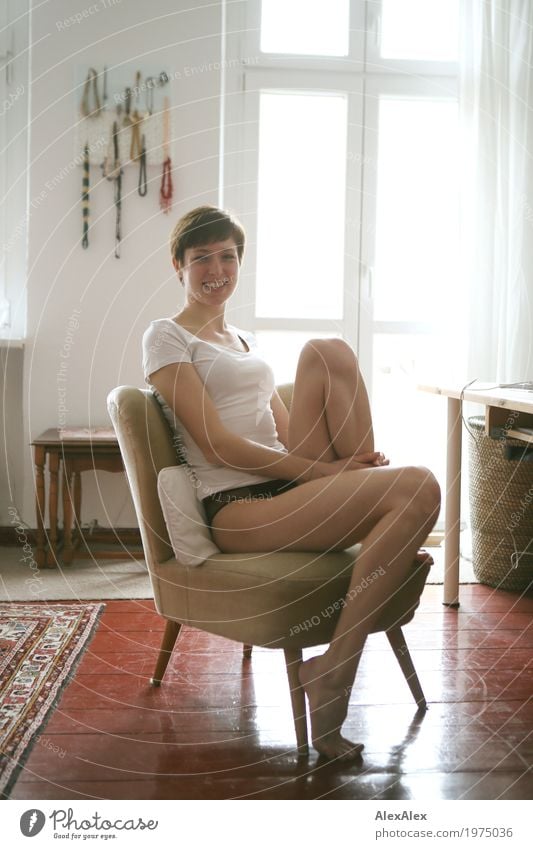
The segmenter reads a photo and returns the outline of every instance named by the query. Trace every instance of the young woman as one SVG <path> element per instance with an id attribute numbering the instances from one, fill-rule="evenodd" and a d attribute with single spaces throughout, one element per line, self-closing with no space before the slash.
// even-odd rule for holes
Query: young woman
<path id="1" fill-rule="evenodd" d="M 424 467 L 391 468 L 383 454 L 374 450 L 372 422 L 366 389 L 353 349 L 340 339 L 315 339 L 305 344 L 298 362 L 290 414 L 276 392 L 272 370 L 259 355 L 253 335 L 226 322 L 225 308 L 237 284 L 246 239 L 241 224 L 225 210 L 203 205 L 179 220 L 171 236 L 172 261 L 184 293 L 184 307 L 173 317 L 152 322 L 143 339 L 144 376 L 158 396 L 166 417 L 180 434 L 215 543 L 224 552 L 258 552 L 266 550 L 339 550 L 362 542 L 350 586 L 359 587 L 365 577 L 380 568 L 380 580 L 368 581 L 363 592 L 348 593 L 328 651 L 301 664 L 299 675 L 309 701 L 313 745 L 324 756 L 346 760 L 358 756 L 363 747 L 342 737 L 340 730 L 347 713 L 350 692 L 367 635 L 382 612 L 382 607 L 406 579 L 414 560 L 432 559 L 419 548 L 436 522 L 440 504 L 440 489 L 432 473 Z"/>

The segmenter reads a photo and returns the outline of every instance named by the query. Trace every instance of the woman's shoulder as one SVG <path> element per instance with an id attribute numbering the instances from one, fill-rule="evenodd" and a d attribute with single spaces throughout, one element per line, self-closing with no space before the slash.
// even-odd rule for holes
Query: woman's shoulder
<path id="1" fill-rule="evenodd" d="M 166 317 L 164 318 L 155 319 L 151 321 L 144 334 L 145 337 L 149 337 L 155 335 L 168 335 L 178 337 L 185 337 L 190 335 L 184 328 L 171 318 Z"/>

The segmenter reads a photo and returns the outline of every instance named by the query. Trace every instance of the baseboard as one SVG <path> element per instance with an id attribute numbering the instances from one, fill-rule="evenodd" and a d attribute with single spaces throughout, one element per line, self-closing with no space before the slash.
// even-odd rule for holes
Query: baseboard
<path id="1" fill-rule="evenodd" d="M 89 529 L 84 529 L 84 534 L 88 541 L 93 542 L 104 542 L 110 545 L 141 545 L 141 538 L 139 528 L 109 528 L 99 527 L 91 533 Z M 29 543 L 36 546 L 37 534 L 36 529 L 24 528 L 23 532 L 10 525 L 8 526 L 0 526 L 0 546 L 16 546 L 22 544 Z M 61 528 L 59 532 L 61 536 Z"/>

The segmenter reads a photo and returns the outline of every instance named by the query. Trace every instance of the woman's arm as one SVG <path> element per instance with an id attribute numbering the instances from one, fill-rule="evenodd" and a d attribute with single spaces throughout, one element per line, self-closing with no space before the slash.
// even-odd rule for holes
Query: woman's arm
<path id="1" fill-rule="evenodd" d="M 234 434 L 225 428 L 209 395 L 192 364 L 183 362 L 165 366 L 150 375 L 149 380 L 169 405 L 210 463 L 246 471 L 267 477 L 294 480 L 301 483 L 347 470 L 367 468 L 383 464 L 379 452 L 326 462 L 309 459 L 290 452 L 278 451 Z"/>
<path id="2" fill-rule="evenodd" d="M 225 466 L 269 477 L 303 482 L 332 473 L 326 470 L 328 464 L 269 448 L 234 434 L 225 428 L 211 399 L 193 365 L 189 363 L 178 363 L 165 366 L 149 376 L 150 382 L 162 396 L 199 447 L 207 461 L 215 465 Z"/>

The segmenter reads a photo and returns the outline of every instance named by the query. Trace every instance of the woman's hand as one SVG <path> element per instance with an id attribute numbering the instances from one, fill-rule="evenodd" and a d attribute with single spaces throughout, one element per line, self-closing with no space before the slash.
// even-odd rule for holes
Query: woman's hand
<path id="1" fill-rule="evenodd" d="M 365 452 L 347 458 L 343 458 L 330 462 L 321 462 L 316 464 L 317 470 L 316 477 L 330 476 L 344 471 L 362 469 L 366 469 L 389 465 L 390 461 L 386 458 L 382 452 Z"/>

